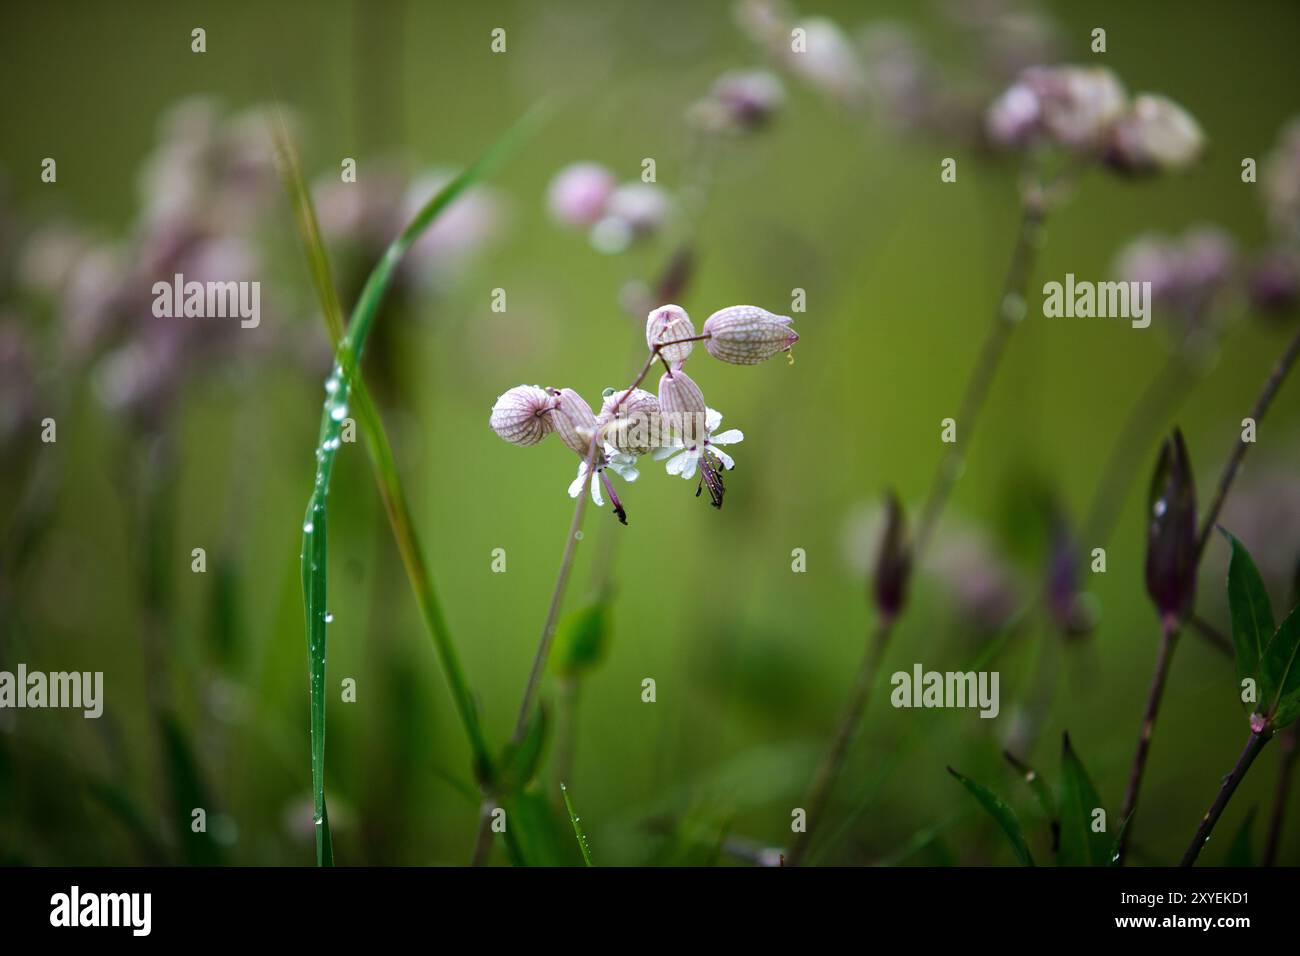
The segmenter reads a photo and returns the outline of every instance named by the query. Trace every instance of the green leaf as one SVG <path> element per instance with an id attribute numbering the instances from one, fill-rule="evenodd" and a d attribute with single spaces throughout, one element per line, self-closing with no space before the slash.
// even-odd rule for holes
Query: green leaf
<path id="1" fill-rule="evenodd" d="M 1261 667 L 1263 678 L 1261 684 L 1266 683 L 1271 692 L 1269 698 L 1261 697 L 1261 703 L 1269 706 L 1266 713 L 1271 719 L 1273 731 L 1279 730 L 1294 721 L 1300 714 L 1300 669 L 1297 658 L 1300 647 L 1300 607 L 1296 607 L 1285 619 L 1264 651 Z"/>
<path id="2" fill-rule="evenodd" d="M 517 744 L 510 742 L 503 748 L 499 761 L 499 788 L 504 795 L 522 791 L 535 778 L 540 766 L 549 727 L 549 709 L 543 704 L 537 707 L 522 740 Z"/>
<path id="3" fill-rule="evenodd" d="M 1067 733 L 1063 737 L 1062 778 L 1059 863 L 1064 866 L 1105 866 L 1109 863 L 1111 842 L 1105 831 L 1095 832 L 1093 828 L 1094 811 L 1102 808 L 1101 800 L 1084 767 L 1072 747 Z"/>
<path id="4" fill-rule="evenodd" d="M 1111 844 L 1107 861 L 1107 865 L 1113 867 L 1117 867 L 1121 865 L 1122 861 L 1122 854 L 1121 850 L 1124 844 L 1124 837 L 1133 815 L 1132 813 L 1126 817 L 1121 821 L 1115 837 Z"/>
<path id="5" fill-rule="evenodd" d="M 1252 806 L 1233 839 L 1230 845 L 1223 865 L 1227 867 L 1252 867 L 1256 865 L 1251 840 L 1253 823 L 1256 817 L 1257 808 Z"/>
<path id="6" fill-rule="evenodd" d="M 1058 833 L 1058 812 L 1050 789 L 1043 777 L 1032 767 L 1021 761 L 1008 751 L 1004 751 L 1004 757 L 1013 766 L 1030 788 L 1045 815 L 1052 827 L 1054 835 Z"/>
<path id="7" fill-rule="evenodd" d="M 1261 576 L 1250 554 L 1241 542 L 1225 530 L 1220 529 L 1231 546 L 1227 586 L 1238 685 L 1251 678 L 1260 682 L 1257 692 L 1261 702 L 1266 703 L 1272 696 L 1262 683 L 1267 675 L 1261 674 L 1261 663 L 1265 649 L 1274 634 L 1275 628 L 1270 602 Z"/>
<path id="8" fill-rule="evenodd" d="M 947 771 L 965 787 L 996 822 L 1005 834 L 1021 864 L 1033 867 L 1034 863 L 1015 813 L 1005 802 L 990 790 L 961 774 L 949 766 Z"/>
<path id="9" fill-rule="evenodd" d="M 184 731 L 172 715 L 164 714 L 159 717 L 159 729 L 163 740 L 170 795 L 170 808 L 177 837 L 187 864 L 193 866 L 212 866 L 221 864 L 221 852 L 207 827 L 201 832 L 193 832 L 191 814 L 193 808 L 203 808 L 209 815 L 214 809 L 199 767 Z"/>
<path id="10" fill-rule="evenodd" d="M 565 804 L 584 862 L 587 867 L 593 866 L 589 843 L 584 829 L 575 811 L 566 786 L 561 781 L 560 786 Z"/>
<path id="11" fill-rule="evenodd" d="M 552 665 L 558 674 L 568 677 L 578 677 L 594 669 L 603 660 L 607 650 L 610 630 L 610 609 L 607 601 L 601 600 L 569 614 L 559 624 L 552 653 Z"/>

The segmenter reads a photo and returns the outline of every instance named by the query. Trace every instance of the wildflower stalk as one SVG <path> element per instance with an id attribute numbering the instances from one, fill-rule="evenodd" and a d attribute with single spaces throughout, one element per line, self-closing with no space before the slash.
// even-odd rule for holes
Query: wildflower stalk
<path id="1" fill-rule="evenodd" d="M 1148 758 L 1150 743 L 1168 675 L 1179 631 L 1176 619 L 1166 616 L 1162 622 L 1162 631 L 1156 666 L 1149 689 L 1135 753 L 1119 820 L 1125 821 L 1117 842 L 1115 861 L 1117 865 L 1122 865 L 1133 830 L 1133 819 Z"/>
<path id="2" fill-rule="evenodd" d="M 846 759 L 850 746 L 856 735 L 869 699 L 892 628 L 892 618 L 881 621 L 863 656 L 848 703 L 839 721 L 829 749 L 818 769 L 805 799 L 805 829 L 795 839 L 785 864 L 791 866 L 799 866 L 806 856 L 811 844 L 812 835 L 825 810 L 832 789 Z"/>
<path id="3" fill-rule="evenodd" d="M 956 420 L 964 435 L 964 442 L 950 444 L 940 461 L 918 522 L 913 553 L 915 561 L 919 562 L 950 495 L 959 472 L 964 447 L 968 445 L 1013 330 L 1023 317 L 1029 279 L 1031 275 L 1049 203 L 1049 189 L 1037 185 L 1025 188 L 1021 202 L 1020 221 L 1009 267 L 1004 281 L 995 319 L 988 332 L 963 396 Z"/>
<path id="4" fill-rule="evenodd" d="M 1250 443 L 1239 440 L 1234 443 L 1233 450 L 1221 474 L 1214 496 L 1202 522 L 1197 542 L 1198 559 L 1203 554 L 1220 512 L 1241 465 Z M 1249 416 L 1257 425 L 1262 421 L 1278 391 L 1300 355 L 1300 332 L 1296 333 L 1275 365 L 1256 399 Z"/>
<path id="5" fill-rule="evenodd" d="M 538 646 L 531 667 L 510 741 L 514 745 L 521 743 L 528 728 L 555 633 L 555 627 L 570 575 L 588 496 L 581 492 L 577 497 L 555 586 L 552 593 Z M 659 343 L 650 350 L 639 372 L 610 408 L 611 415 L 615 415 L 634 390 L 640 386 L 664 349 L 669 346 L 704 340 L 710 337 L 706 334 Z M 486 861 L 492 811 L 499 796 L 495 791 L 487 791 L 480 809 L 480 820 L 471 861 L 475 867 Z M 592 473 L 599 445 L 599 431 L 591 435 L 586 460 L 586 474 Z"/>
<path id="6" fill-rule="evenodd" d="M 1180 863 L 1180 867 L 1189 867 L 1193 865 L 1231 798 L 1260 751 L 1270 738 L 1271 732 L 1266 728 L 1261 732 L 1252 732 L 1236 764 L 1230 774 L 1224 778 L 1217 796 L 1202 820 Z"/>

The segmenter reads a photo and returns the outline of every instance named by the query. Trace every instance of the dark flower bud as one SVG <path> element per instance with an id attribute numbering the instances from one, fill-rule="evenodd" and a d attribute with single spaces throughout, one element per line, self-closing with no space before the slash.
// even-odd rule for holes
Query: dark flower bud
<path id="1" fill-rule="evenodd" d="M 911 560 L 906 531 L 905 517 L 895 494 L 891 492 L 886 496 L 885 509 L 885 526 L 877 556 L 873 577 L 873 595 L 877 610 L 883 620 L 889 621 L 896 617 L 905 605 L 911 566 Z"/>
<path id="2" fill-rule="evenodd" d="M 1145 573 L 1147 591 L 1161 616 L 1176 621 L 1181 620 L 1191 609 L 1195 598 L 1197 554 L 1197 510 L 1194 480 L 1186 447 L 1180 430 L 1176 429 L 1163 445 L 1150 490 Z"/>

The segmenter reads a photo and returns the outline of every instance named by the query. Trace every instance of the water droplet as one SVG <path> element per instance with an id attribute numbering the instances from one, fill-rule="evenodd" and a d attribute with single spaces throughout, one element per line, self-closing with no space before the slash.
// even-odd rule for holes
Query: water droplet
<path id="1" fill-rule="evenodd" d="M 1156 517 L 1161 517 L 1167 512 L 1167 503 L 1164 498 L 1156 500 L 1154 507 L 1154 513 Z"/>
<path id="2" fill-rule="evenodd" d="M 325 623 L 332 623 L 334 617 L 332 613 L 327 611 L 324 616 Z"/>
<path id="3" fill-rule="evenodd" d="M 340 403 L 331 407 L 330 414 L 330 418 L 336 422 L 342 421 L 347 414 L 347 405 Z"/>
<path id="4" fill-rule="evenodd" d="M 577 530 L 574 535 L 575 540 L 580 541 L 584 539 L 584 534 L 581 530 Z"/>
<path id="5" fill-rule="evenodd" d="M 314 524 L 310 521 L 306 521 L 303 526 L 303 531 L 306 533 L 311 533 L 314 528 Z"/>

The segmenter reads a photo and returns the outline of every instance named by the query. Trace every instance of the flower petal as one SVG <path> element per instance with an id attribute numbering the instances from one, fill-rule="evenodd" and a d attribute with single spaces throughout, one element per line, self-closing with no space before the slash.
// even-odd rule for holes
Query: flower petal
<path id="1" fill-rule="evenodd" d="M 722 414 L 716 410 L 711 408 L 706 408 L 706 428 L 710 433 L 716 430 L 722 419 Z"/>
<path id="2" fill-rule="evenodd" d="M 682 471 L 682 475 L 683 479 L 689 480 L 693 478 L 696 472 L 700 455 L 698 451 L 692 451 L 685 456 L 688 460 L 686 467 Z"/>
<path id="3" fill-rule="evenodd" d="M 599 471 L 594 471 L 591 476 L 591 496 L 594 503 L 599 507 L 604 507 L 605 503 L 600 490 L 601 476 Z"/>
<path id="4" fill-rule="evenodd" d="M 586 476 L 587 468 L 587 463 L 584 461 L 579 464 L 576 479 L 571 483 L 568 489 L 568 496 L 575 499 L 581 493 Z"/>
<path id="5" fill-rule="evenodd" d="M 743 432 L 737 429 L 730 429 L 717 435 L 711 435 L 709 441 L 710 445 L 724 445 L 738 443 L 744 440 Z"/>
<path id="6" fill-rule="evenodd" d="M 715 447 L 711 447 L 711 452 L 722 464 L 728 470 L 733 469 L 735 463 L 733 458 L 728 454 L 720 449 Z"/>

